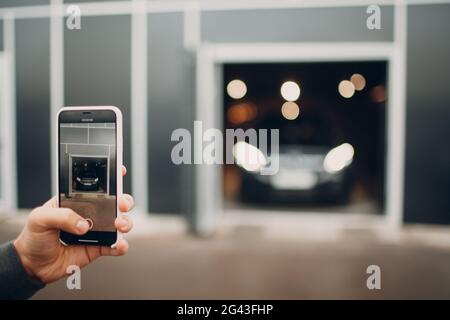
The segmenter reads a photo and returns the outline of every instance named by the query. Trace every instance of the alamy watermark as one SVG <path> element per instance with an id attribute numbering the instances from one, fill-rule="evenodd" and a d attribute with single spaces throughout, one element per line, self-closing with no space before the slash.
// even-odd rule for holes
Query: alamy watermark
<path id="1" fill-rule="evenodd" d="M 369 265 L 366 270 L 366 273 L 370 276 L 367 278 L 366 285 L 369 290 L 380 290 L 381 288 L 381 268 L 377 265 Z"/>
<path id="2" fill-rule="evenodd" d="M 81 290 L 81 270 L 79 266 L 75 265 L 69 265 L 66 269 L 66 274 L 70 275 L 68 276 L 66 281 L 66 285 L 69 290 Z"/>
<path id="3" fill-rule="evenodd" d="M 81 10 L 79 6 L 77 5 L 69 5 L 66 10 L 67 19 L 66 20 L 66 26 L 68 30 L 80 30 L 81 28 Z"/>
<path id="4" fill-rule="evenodd" d="M 177 165 L 186 164 L 231 164 L 235 163 L 242 167 L 247 171 L 259 173 L 262 175 L 273 175 L 277 173 L 279 169 L 279 129 L 248 129 L 244 131 L 243 129 L 226 129 L 224 136 L 221 130 L 214 128 L 209 128 L 203 131 L 203 125 L 202 121 L 194 121 L 194 131 L 193 138 L 189 130 L 183 128 L 179 128 L 173 131 L 171 135 L 171 141 L 179 142 L 172 148 L 171 157 L 172 162 Z"/>
<path id="5" fill-rule="evenodd" d="M 369 15 L 366 20 L 366 25 L 369 30 L 380 30 L 381 28 L 381 11 L 380 6 L 376 5 L 371 5 L 367 7 L 366 12 Z"/>

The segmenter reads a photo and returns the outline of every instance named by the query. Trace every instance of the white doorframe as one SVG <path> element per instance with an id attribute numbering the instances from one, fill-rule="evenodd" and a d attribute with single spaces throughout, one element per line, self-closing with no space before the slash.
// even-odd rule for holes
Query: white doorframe
<path id="1" fill-rule="evenodd" d="M 7 154 L 6 150 L 7 146 L 6 139 L 8 132 L 7 133 L 5 127 L 7 120 L 4 115 L 6 112 L 5 89 L 4 91 L 5 79 L 5 68 L 6 64 L 4 52 L 0 52 L 0 210 L 7 208 L 6 202 L 7 203 L 5 192 L 7 191 L 7 186 L 8 180 L 7 176 L 8 168 L 6 167 L 5 158 Z"/>
<path id="2" fill-rule="evenodd" d="M 403 137 L 405 110 L 403 104 L 404 100 L 400 97 L 405 80 L 399 68 L 402 57 L 393 42 L 347 43 L 336 43 L 267 43 L 245 44 L 207 44 L 200 46 L 197 52 L 197 97 L 196 120 L 202 120 L 204 129 L 211 127 L 222 128 L 221 116 L 222 110 L 218 110 L 222 103 L 217 103 L 218 89 L 216 76 L 218 67 L 225 63 L 266 62 L 306 62 L 329 61 L 371 61 L 378 60 L 387 61 L 389 66 L 388 80 L 390 97 L 387 104 L 387 147 L 386 200 L 385 213 L 382 218 L 383 225 L 396 227 L 401 224 L 403 212 L 402 205 L 403 184 L 395 182 L 397 178 L 402 178 L 403 165 L 404 140 L 398 137 Z M 207 234 L 213 232 L 223 210 L 220 174 L 220 166 L 198 165 L 196 169 L 196 223 L 194 227 L 198 233 Z M 354 217 L 343 214 L 341 220 L 354 219 Z"/>
<path id="3" fill-rule="evenodd" d="M 17 207 L 16 200 L 16 167 L 15 154 L 16 150 L 15 145 L 15 118 L 14 114 L 15 110 L 12 104 L 13 86 L 11 76 L 11 62 L 10 55 L 5 52 L 0 52 L 0 138 L 0 155 L 1 159 L 0 176 L 1 191 L 0 198 L 0 210 L 13 210 Z"/>
<path id="4" fill-rule="evenodd" d="M 0 180 L 2 193 L 0 200 L 0 210 L 4 210 L 8 212 L 15 212 L 17 207 L 16 150 L 16 135 L 15 96 L 15 23 L 15 19 L 13 14 L 9 13 L 3 16 L 3 29 L 4 51 L 0 52 L 0 90 L 2 91 L 0 95 L 0 107 L 1 111 L 0 122 L 1 163 L 0 172 L 1 178 Z"/>

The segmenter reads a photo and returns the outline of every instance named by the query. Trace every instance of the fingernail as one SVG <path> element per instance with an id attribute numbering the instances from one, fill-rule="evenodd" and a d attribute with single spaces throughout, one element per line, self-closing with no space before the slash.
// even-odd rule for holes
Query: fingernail
<path id="1" fill-rule="evenodd" d="M 89 228 L 89 224 L 86 220 L 82 219 L 81 219 L 77 222 L 76 227 L 80 232 L 85 232 Z"/>
<path id="2" fill-rule="evenodd" d="M 122 218 L 122 219 L 119 220 L 119 226 L 122 227 L 126 227 L 128 225 L 128 221 L 127 220 Z"/>

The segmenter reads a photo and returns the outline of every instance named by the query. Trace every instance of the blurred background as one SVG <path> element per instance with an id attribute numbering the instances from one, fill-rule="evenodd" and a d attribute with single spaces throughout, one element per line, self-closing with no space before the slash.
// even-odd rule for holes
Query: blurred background
<path id="1" fill-rule="evenodd" d="M 267 0 L 132 0 L 128 1 L 50 0 L 0 0 L 0 242 L 17 236 L 30 210 L 56 194 L 55 145 L 56 113 L 59 107 L 81 105 L 117 105 L 124 114 L 124 162 L 128 169 L 123 188 L 136 197 L 135 228 L 130 235 L 130 255 L 120 259 L 104 259 L 84 270 L 81 291 L 69 291 L 62 280 L 40 291 L 36 298 L 307 298 L 450 298 L 450 150 L 445 142 L 450 133 L 450 70 L 450 44 L 445 38 L 450 29 L 450 0 L 377 1 Z M 204 126 L 225 129 L 280 129 L 280 171 L 272 176 L 263 176 L 244 165 L 175 165 L 171 160 L 171 133 L 178 128 L 188 128 L 194 140 L 193 120 L 203 120 Z M 366 268 L 375 263 L 382 271 L 382 290 L 368 290 Z M 369 5 L 378 4 L 380 29 L 370 29 L 367 24 Z M 69 22 L 79 11 L 81 29 L 71 28 Z"/>

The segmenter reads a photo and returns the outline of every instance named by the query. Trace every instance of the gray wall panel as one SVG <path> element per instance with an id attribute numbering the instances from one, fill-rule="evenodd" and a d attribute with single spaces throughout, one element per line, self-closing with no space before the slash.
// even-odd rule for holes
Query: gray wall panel
<path id="1" fill-rule="evenodd" d="M 410 6 L 408 15 L 409 27 L 408 31 L 407 82 L 407 138 L 405 186 L 405 220 L 412 222 L 427 222 L 450 223 L 450 149 L 447 143 L 450 136 L 450 92 L 448 88 L 450 81 L 450 44 L 446 36 L 450 30 L 450 4 L 445 5 L 421 6 Z"/>
<path id="2" fill-rule="evenodd" d="M 388 6 L 381 7 L 381 30 L 369 30 L 366 26 L 366 6 L 347 8 L 319 8 L 262 10 L 220 11 L 202 12 L 202 40 L 210 42 L 293 42 L 310 41 L 314 42 L 323 41 L 392 41 L 393 29 L 393 8 Z"/>
<path id="3" fill-rule="evenodd" d="M 59 142 L 62 143 L 87 143 L 88 139 L 88 133 L 86 129 L 80 128 L 61 127 L 60 130 L 60 138 Z"/>
<path id="4" fill-rule="evenodd" d="M 3 51 L 4 47 L 3 30 L 4 24 L 3 20 L 0 20 L 0 51 Z"/>
<path id="5" fill-rule="evenodd" d="M 48 0 L 1 0 L 0 3 L 0 8 L 3 7 L 29 6 L 38 5 L 44 5 L 49 4 L 50 1 Z"/>
<path id="6" fill-rule="evenodd" d="M 173 144 L 170 140 L 171 134 L 174 129 L 181 127 L 188 127 L 192 122 L 189 117 L 193 111 L 194 105 L 193 101 L 195 81 L 193 59 L 193 55 L 185 51 L 183 47 L 183 16 L 179 13 L 169 13 L 165 14 L 149 14 L 148 19 L 148 100 L 149 108 L 148 117 L 149 157 L 149 209 L 156 212 L 179 212 L 181 208 L 181 198 L 185 195 L 184 190 L 190 190 L 191 185 L 183 185 L 182 172 L 183 168 L 172 164 L 170 156 Z"/>
<path id="7" fill-rule="evenodd" d="M 109 129 L 93 128 L 91 129 L 90 130 L 90 143 L 95 144 L 115 144 L 115 136 L 113 132 L 114 129 Z"/>
<path id="8" fill-rule="evenodd" d="M 18 178 L 18 200 L 20 208 L 31 208 L 41 204 L 51 196 L 50 139 L 50 115 L 49 58 L 49 19 L 28 19 L 16 21 L 16 90 L 17 112 L 17 156 Z"/>

